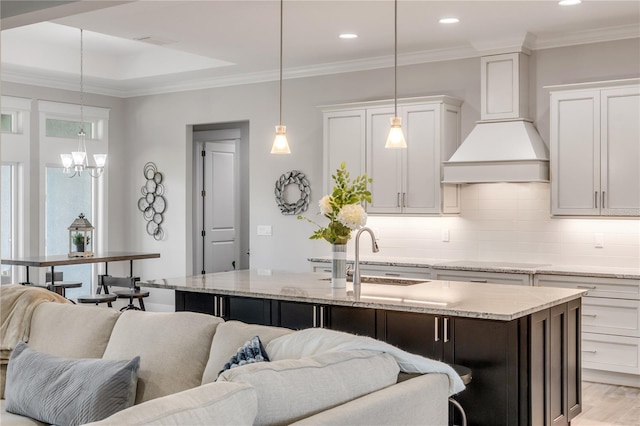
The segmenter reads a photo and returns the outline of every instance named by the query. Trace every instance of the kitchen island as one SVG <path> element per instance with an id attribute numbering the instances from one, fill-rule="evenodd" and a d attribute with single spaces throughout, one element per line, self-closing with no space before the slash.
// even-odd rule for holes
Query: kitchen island
<path id="1" fill-rule="evenodd" d="M 404 280 L 397 284 L 363 283 L 359 289 L 331 289 L 327 273 L 295 273 L 266 270 L 243 270 L 149 282 L 145 286 L 176 290 L 176 309 L 202 312 L 234 320 L 293 328 L 324 327 L 378 338 L 411 352 L 470 368 L 474 377 L 468 388 L 456 397 L 465 409 L 471 425 L 513 425 L 566 424 L 581 411 L 581 379 L 580 318 L 583 290 L 469 283 L 452 281 Z"/>

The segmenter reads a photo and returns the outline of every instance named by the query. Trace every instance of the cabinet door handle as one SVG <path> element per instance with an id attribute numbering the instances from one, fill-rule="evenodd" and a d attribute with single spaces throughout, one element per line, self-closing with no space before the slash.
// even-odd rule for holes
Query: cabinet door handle
<path id="1" fill-rule="evenodd" d="M 319 326 L 320 328 L 324 328 L 325 323 L 324 318 L 325 308 L 324 306 L 320 306 L 320 322 Z"/>
<path id="2" fill-rule="evenodd" d="M 577 285 L 577 288 L 584 289 L 594 290 L 598 287 L 594 285 Z"/>
<path id="3" fill-rule="evenodd" d="M 438 342 L 440 340 L 439 333 L 439 318 L 437 317 L 435 317 L 434 322 L 434 341 Z"/>
<path id="4" fill-rule="evenodd" d="M 598 191 L 595 191 L 594 197 L 595 203 L 595 208 L 598 208 Z"/>
<path id="5" fill-rule="evenodd" d="M 582 314 L 582 317 L 586 317 L 595 318 L 598 316 L 595 314 Z"/>
<path id="6" fill-rule="evenodd" d="M 400 207 L 400 192 L 398 192 L 397 195 L 397 207 Z"/>
<path id="7" fill-rule="evenodd" d="M 317 306 L 313 305 L 312 309 L 313 309 L 312 313 L 313 319 L 313 328 L 316 328 L 317 326 Z"/>
<path id="8" fill-rule="evenodd" d="M 604 210 L 605 206 L 605 197 L 606 199 L 605 194 L 607 192 L 603 191 L 602 191 L 601 198 L 601 206 Z"/>
<path id="9" fill-rule="evenodd" d="M 487 280 L 485 279 L 471 279 L 470 282 L 481 283 L 487 283 Z"/>
<path id="10" fill-rule="evenodd" d="M 385 272 L 385 276 L 399 277 L 402 275 L 399 273 L 393 273 Z"/>
<path id="11" fill-rule="evenodd" d="M 589 353 L 594 354 L 598 352 L 595 350 L 582 350 L 583 353 Z"/>
<path id="12" fill-rule="evenodd" d="M 448 323 L 448 318 L 444 318 L 443 321 L 443 327 L 444 339 L 443 339 L 445 343 L 449 342 Z"/>
<path id="13" fill-rule="evenodd" d="M 214 295 L 213 298 L 213 315 L 217 317 L 218 315 L 218 296 Z"/>
<path id="14" fill-rule="evenodd" d="M 402 206 L 405 207 L 407 206 L 406 201 L 406 193 L 403 192 L 402 195 Z"/>
<path id="15" fill-rule="evenodd" d="M 226 315 L 224 307 L 225 307 L 225 301 L 224 297 L 221 297 L 219 298 L 220 302 L 220 310 L 219 308 L 220 313 L 220 317 L 224 318 L 225 314 Z"/>
<path id="16" fill-rule="evenodd" d="M 332 272 L 332 269 L 323 269 L 323 272 Z"/>

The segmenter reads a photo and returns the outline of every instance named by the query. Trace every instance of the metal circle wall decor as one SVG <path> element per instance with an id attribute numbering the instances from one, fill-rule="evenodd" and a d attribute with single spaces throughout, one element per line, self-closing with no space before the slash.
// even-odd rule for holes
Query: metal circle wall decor
<path id="1" fill-rule="evenodd" d="M 163 219 L 163 214 L 166 209 L 166 201 L 164 197 L 165 188 L 162 183 L 163 179 L 162 173 L 158 172 L 156 166 L 153 162 L 149 162 L 144 165 L 143 172 L 146 182 L 141 188 L 142 197 L 137 201 L 138 209 L 142 212 L 144 217 L 147 221 L 146 230 L 148 234 L 152 236 L 157 240 L 162 240 L 164 236 L 164 232 L 161 226 Z"/>
<path id="2" fill-rule="evenodd" d="M 293 169 L 292 171 L 282 174 L 275 183 L 275 200 L 283 215 L 291 215 L 298 214 L 307 210 L 308 208 L 311 190 L 310 185 L 304 174 Z M 288 203 L 285 197 L 285 190 L 288 185 L 297 185 L 297 187 L 300 192 L 300 197 L 295 203 Z"/>

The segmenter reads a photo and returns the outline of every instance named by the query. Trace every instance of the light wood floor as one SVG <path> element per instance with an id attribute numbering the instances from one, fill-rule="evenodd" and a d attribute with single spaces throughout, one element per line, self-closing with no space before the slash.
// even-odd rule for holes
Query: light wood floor
<path id="1" fill-rule="evenodd" d="M 619 386 L 588 382 L 583 382 L 583 402 L 582 413 L 575 418 L 571 423 L 572 426 L 590 426 L 631 425 L 636 426 L 640 424 L 640 388 Z"/>

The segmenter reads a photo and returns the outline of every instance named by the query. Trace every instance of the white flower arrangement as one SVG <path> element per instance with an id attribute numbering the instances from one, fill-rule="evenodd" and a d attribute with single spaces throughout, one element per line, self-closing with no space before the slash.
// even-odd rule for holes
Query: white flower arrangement
<path id="1" fill-rule="evenodd" d="M 320 213 L 329 219 L 329 224 L 323 227 L 303 216 L 298 216 L 298 218 L 314 224 L 319 228 L 311 235 L 310 239 L 324 239 L 332 244 L 346 244 L 351 236 L 351 231 L 364 226 L 367 220 L 367 215 L 362 205 L 363 201 L 371 202 L 371 194 L 366 185 L 372 181 L 365 173 L 351 181 L 344 161 L 332 177 L 335 183 L 332 193 L 321 198 L 319 202 Z"/>

